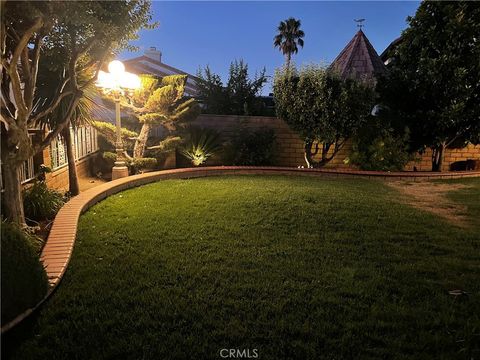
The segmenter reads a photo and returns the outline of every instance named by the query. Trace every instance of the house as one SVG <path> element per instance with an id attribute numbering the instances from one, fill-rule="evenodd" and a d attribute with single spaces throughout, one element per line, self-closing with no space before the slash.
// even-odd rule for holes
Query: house
<path id="1" fill-rule="evenodd" d="M 342 78 L 352 77 L 357 79 L 374 80 L 380 75 L 384 74 L 388 71 L 388 67 L 395 61 L 395 51 L 398 45 L 402 43 L 402 37 L 395 39 L 379 56 L 366 36 L 361 29 L 360 29 L 331 64 L 330 68 L 338 72 Z M 455 169 L 456 164 L 463 164 L 480 160 L 480 145 L 469 144 L 465 147 L 456 149 L 446 149 L 444 156 L 443 171 Z M 417 154 L 415 160 L 410 162 L 406 165 L 405 170 L 410 170 L 427 171 L 431 170 L 431 149 L 426 149 L 425 152 Z M 338 154 L 332 162 L 333 165 L 340 166 L 347 154 Z M 345 150 L 350 151 L 350 144 L 346 144 Z"/>
<path id="2" fill-rule="evenodd" d="M 140 75 L 141 74 L 148 74 L 160 77 L 171 75 L 187 75 L 187 82 L 185 90 L 186 96 L 197 96 L 198 90 L 197 82 L 200 80 L 197 77 L 162 62 L 162 53 L 155 48 L 157 47 L 150 47 L 145 53 L 144 55 L 123 61 L 126 71 Z"/>
<path id="3" fill-rule="evenodd" d="M 39 171 L 41 164 L 51 168 L 51 172 L 46 174 L 46 181 L 49 187 L 57 189 L 68 189 L 68 163 L 66 153 L 66 147 L 60 134 L 43 151 L 25 161 L 19 172 L 19 178 L 22 184 L 26 184 L 34 180 Z M 88 125 L 75 128 L 70 128 L 72 138 L 75 157 L 75 164 L 78 176 L 83 177 L 91 175 L 91 167 L 98 150 L 98 134 L 96 129 Z M 33 129 L 29 129 L 29 135 L 33 142 L 40 142 L 46 135 L 45 130 Z"/>
<path id="4" fill-rule="evenodd" d="M 374 80 L 380 75 L 386 72 L 386 67 L 374 48 L 362 30 L 360 29 L 335 59 L 330 66 L 330 68 L 338 73 L 343 79 L 347 78 L 351 78 L 367 80 Z"/>
<path id="5" fill-rule="evenodd" d="M 392 63 L 395 59 L 395 50 L 399 44 L 403 41 L 403 37 L 399 37 L 396 39 L 388 45 L 386 49 L 381 53 L 380 57 L 386 66 L 387 66 Z"/>
<path id="6" fill-rule="evenodd" d="M 163 77 L 171 75 L 187 75 L 187 80 L 185 90 L 185 96 L 190 97 L 195 97 L 198 93 L 199 90 L 197 84 L 200 80 L 199 78 L 184 71 L 162 62 L 162 53 L 154 47 L 151 47 L 145 51 L 144 55 L 122 61 L 125 66 L 126 71 L 139 75 L 145 74 L 152 75 L 159 77 Z M 105 107 L 96 112 L 96 116 L 103 121 L 115 124 L 115 111 L 111 108 Z M 153 126 L 150 130 L 150 136 L 161 137 L 164 133 L 164 129 L 160 126 Z M 120 116 L 125 117 L 129 116 L 129 112 L 122 112 Z"/>

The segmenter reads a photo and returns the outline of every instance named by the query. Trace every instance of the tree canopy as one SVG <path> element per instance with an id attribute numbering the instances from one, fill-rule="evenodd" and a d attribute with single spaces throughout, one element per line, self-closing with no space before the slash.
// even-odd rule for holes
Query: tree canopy
<path id="1" fill-rule="evenodd" d="M 432 170 L 441 170 L 444 149 L 448 147 L 463 147 L 467 141 L 476 142 L 480 140 L 480 7 L 475 2 L 426 2 L 421 3 L 414 17 L 408 19 L 410 26 L 402 34 L 401 42 L 389 53 L 392 59 L 387 76 L 379 81 L 378 88 L 382 103 L 392 117 L 399 119 L 410 129 L 411 146 L 414 151 L 429 148 L 433 149 Z"/>
<path id="2" fill-rule="evenodd" d="M 150 3 L 145 0 L 106 2 L 81 1 L 77 2 L 65 1 L 1 1 L 1 61 L 2 83 L 1 121 L 2 125 L 2 170 L 5 181 L 5 208 L 6 216 L 15 222 L 24 222 L 22 205 L 17 170 L 25 160 L 45 147 L 67 126 L 86 88 L 94 82 L 98 72 L 104 62 L 114 51 L 128 46 L 128 41 L 136 37 L 136 33 L 140 28 L 154 26 L 150 22 Z M 41 143 L 32 144 L 28 135 L 28 129 L 49 117 L 61 104 L 68 109 Z M 45 70 L 54 71 L 60 75 L 54 85 L 55 90 L 53 96 L 40 100 L 36 97 L 37 87 L 37 74 Z M 80 84 L 79 79 L 80 74 L 90 74 L 89 78 Z"/>
<path id="3" fill-rule="evenodd" d="M 285 55 L 286 59 L 286 63 L 285 65 L 287 69 L 290 68 L 291 55 L 298 53 L 298 46 L 303 48 L 304 44 L 304 39 L 305 33 L 300 29 L 301 21 L 292 17 L 284 21 L 281 21 L 277 29 L 278 33 L 274 38 L 274 47 L 278 47 L 281 52 Z"/>
<path id="4" fill-rule="evenodd" d="M 305 143 L 305 159 L 308 167 L 316 167 L 325 165 L 333 158 L 344 145 L 346 140 L 353 136 L 369 115 L 374 103 L 374 91 L 364 83 L 351 79 L 343 80 L 335 74 L 322 67 L 310 66 L 297 71 L 284 70 L 276 72 L 274 84 L 274 94 L 278 118 L 282 119 L 294 130 L 298 133 Z M 320 159 L 315 161 L 314 157 L 319 152 L 321 146 Z"/>
<path id="5" fill-rule="evenodd" d="M 199 89 L 198 99 L 202 102 L 204 111 L 208 113 L 219 114 L 252 115 L 258 115 L 262 113 L 263 103 L 258 98 L 264 85 L 267 81 L 266 72 L 265 68 L 255 74 L 252 80 L 249 75 L 248 66 L 243 60 L 235 60 L 230 64 L 228 82 L 224 85 L 219 75 L 212 72 L 208 66 L 203 70 L 200 70 L 197 74 L 200 80 L 198 83 Z"/>
<path id="6" fill-rule="evenodd" d="M 125 104 L 138 118 L 142 126 L 141 130 L 136 142 L 133 154 L 135 158 L 139 158 L 143 157 L 151 126 L 154 125 L 163 125 L 169 132 L 164 144 L 160 144 L 156 148 L 166 148 L 166 143 L 171 145 L 173 137 L 178 141 L 181 139 L 177 135 L 179 128 L 187 122 L 196 118 L 200 111 L 197 103 L 195 99 L 185 97 L 185 87 L 187 80 L 187 75 L 172 75 L 161 78 L 149 75 L 142 75 L 141 78 L 142 85 L 139 89 L 135 90 L 130 98 L 131 104 Z"/>

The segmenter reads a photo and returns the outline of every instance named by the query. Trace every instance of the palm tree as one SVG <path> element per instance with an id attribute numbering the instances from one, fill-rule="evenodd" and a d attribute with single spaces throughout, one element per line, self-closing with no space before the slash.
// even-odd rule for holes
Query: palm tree
<path id="1" fill-rule="evenodd" d="M 285 21 L 281 21 L 278 27 L 278 34 L 274 38 L 274 48 L 278 47 L 281 52 L 285 55 L 286 59 L 286 68 L 289 69 L 290 67 L 291 55 L 298 52 L 298 46 L 303 48 L 304 44 L 304 40 L 302 39 L 305 35 L 303 31 L 300 29 L 301 21 L 291 17 Z"/>

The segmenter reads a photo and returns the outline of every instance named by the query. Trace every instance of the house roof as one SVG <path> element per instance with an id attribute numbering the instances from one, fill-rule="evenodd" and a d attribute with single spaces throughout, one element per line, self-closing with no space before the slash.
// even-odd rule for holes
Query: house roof
<path id="1" fill-rule="evenodd" d="M 145 70 L 146 65 L 154 75 L 158 73 L 158 75 L 163 76 L 173 74 L 171 73 L 186 75 L 192 80 L 196 82 L 200 80 L 199 78 L 174 67 L 166 64 L 160 61 L 153 59 L 150 57 L 144 55 L 137 57 L 123 61 L 127 69 L 132 72 L 138 71 L 140 73 Z"/>
<path id="2" fill-rule="evenodd" d="M 187 75 L 187 82 L 185 88 L 187 94 L 195 96 L 198 92 L 197 82 L 201 79 L 169 65 L 145 55 L 144 55 L 123 61 L 124 64 L 127 71 L 138 74 L 148 74 L 155 75 L 161 77 L 172 75 Z"/>
<path id="3" fill-rule="evenodd" d="M 380 57 L 384 63 L 391 57 L 392 53 L 399 44 L 402 43 L 403 39 L 404 38 L 400 36 L 389 44 L 385 50 L 381 53 Z"/>
<path id="4" fill-rule="evenodd" d="M 384 73 L 386 70 L 385 66 L 372 45 L 361 29 L 360 29 L 332 63 L 329 67 L 338 72 L 342 78 L 371 79 L 375 79 L 377 75 Z"/>

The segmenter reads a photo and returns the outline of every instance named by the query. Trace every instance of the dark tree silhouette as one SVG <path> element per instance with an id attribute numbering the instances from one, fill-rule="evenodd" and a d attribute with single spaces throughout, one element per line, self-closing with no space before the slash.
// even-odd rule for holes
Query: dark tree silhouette
<path id="1" fill-rule="evenodd" d="M 286 68 L 290 69 L 291 55 L 298 53 L 298 48 L 299 46 L 303 48 L 304 44 L 303 36 L 305 36 L 304 32 L 300 29 L 301 21 L 294 18 L 290 18 L 285 21 L 281 21 L 278 27 L 278 34 L 274 38 L 274 47 L 279 49 L 286 57 Z"/>

